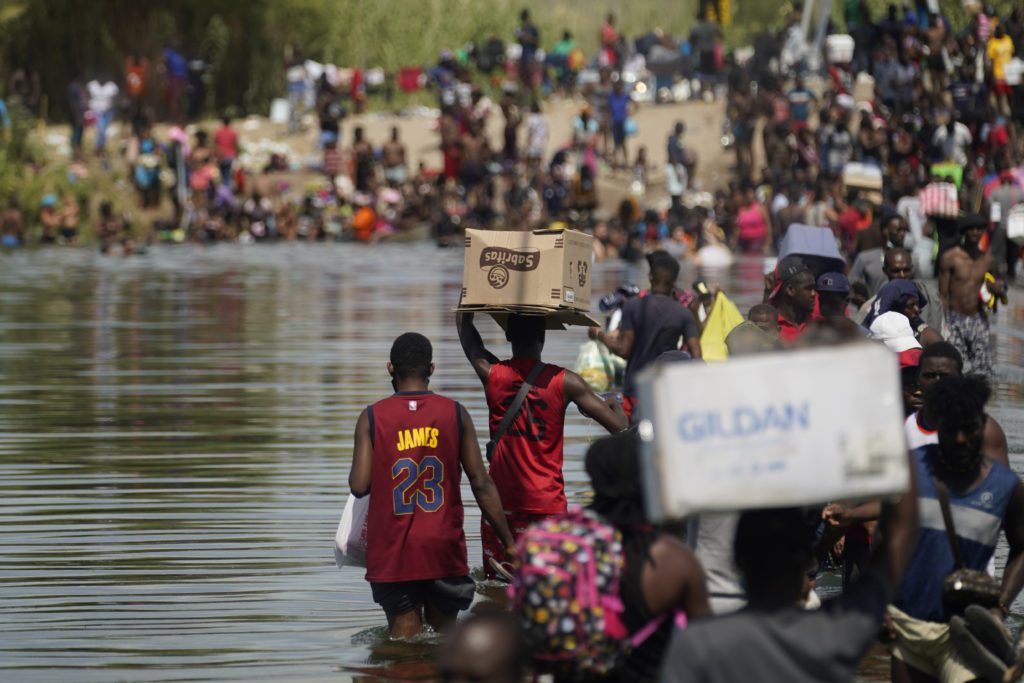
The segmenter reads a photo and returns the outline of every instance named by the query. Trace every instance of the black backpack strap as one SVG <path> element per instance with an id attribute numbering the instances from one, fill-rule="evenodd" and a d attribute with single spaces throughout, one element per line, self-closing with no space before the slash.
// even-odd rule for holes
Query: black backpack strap
<path id="1" fill-rule="evenodd" d="M 539 361 L 528 374 L 502 419 L 486 447 L 487 460 L 490 462 L 497 447 L 511 423 L 520 411 L 528 393 L 546 365 Z"/>

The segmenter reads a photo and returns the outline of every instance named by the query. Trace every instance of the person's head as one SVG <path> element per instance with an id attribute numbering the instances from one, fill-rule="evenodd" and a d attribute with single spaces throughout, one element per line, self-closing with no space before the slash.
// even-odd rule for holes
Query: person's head
<path id="1" fill-rule="evenodd" d="M 453 629 L 439 652 L 438 677 L 444 683 L 516 683 L 525 677 L 528 653 L 516 616 L 498 609 L 472 614 Z"/>
<path id="2" fill-rule="evenodd" d="M 566 42 L 568 42 L 572 40 L 572 35 L 570 31 L 568 30 L 564 30 L 562 36 L 562 40 Z"/>
<path id="3" fill-rule="evenodd" d="M 640 475 L 639 452 L 639 440 L 635 430 L 627 430 L 596 440 L 587 451 L 584 464 L 594 492 L 594 498 L 590 508 L 618 527 L 628 527 L 646 524 Z"/>
<path id="4" fill-rule="evenodd" d="M 358 126 L 354 128 L 353 134 L 354 136 L 354 141 L 357 143 L 362 142 L 364 137 L 364 132 L 362 126 Z"/>
<path id="5" fill-rule="evenodd" d="M 850 288 L 848 280 L 844 274 L 836 272 L 829 272 L 822 275 L 817 279 L 816 288 L 821 314 L 827 318 L 832 317 L 845 317 L 845 310 L 849 296 Z"/>
<path id="6" fill-rule="evenodd" d="M 615 17 L 614 13 L 609 12 L 606 18 L 606 22 L 610 25 L 614 25 L 615 23 Z"/>
<path id="7" fill-rule="evenodd" d="M 674 135 L 678 137 L 683 135 L 685 132 L 685 123 L 681 121 L 677 121 L 674 125 L 673 132 L 674 130 Z"/>
<path id="8" fill-rule="evenodd" d="M 392 142 L 398 142 L 400 135 L 399 129 L 396 125 L 391 128 L 390 138 Z"/>
<path id="9" fill-rule="evenodd" d="M 778 311 L 772 306 L 768 304 L 757 304 L 750 309 L 747 316 L 747 320 L 754 324 L 767 334 L 773 339 L 777 339 L 780 331 L 778 319 Z"/>
<path id="10" fill-rule="evenodd" d="M 963 370 L 963 357 L 953 344 L 943 341 L 931 344 L 924 348 L 919 363 L 919 384 L 924 391 L 934 383 L 950 377 L 961 377 Z"/>
<path id="11" fill-rule="evenodd" d="M 434 371 L 434 364 L 432 360 L 432 347 L 430 341 L 423 335 L 413 332 L 407 332 L 397 337 L 391 348 L 389 361 L 387 367 L 389 373 L 397 383 L 408 381 L 418 381 L 427 382 Z"/>
<path id="12" fill-rule="evenodd" d="M 998 39 L 1002 39 L 1005 35 L 1005 28 L 1002 23 L 996 25 L 994 32 L 994 36 Z"/>
<path id="13" fill-rule="evenodd" d="M 530 13 L 528 9 L 524 8 L 520 13 L 520 22 L 524 24 L 530 21 Z"/>
<path id="14" fill-rule="evenodd" d="M 991 392 L 987 382 L 983 377 L 971 376 L 967 377 L 949 377 L 933 383 L 925 390 L 923 412 L 927 425 L 938 432 L 938 448 L 934 466 L 936 475 L 941 479 L 963 482 L 976 476 L 983 461 L 982 445 L 986 417 L 984 409 Z"/>
<path id="15" fill-rule="evenodd" d="M 892 213 L 885 218 L 882 225 L 882 233 L 888 244 L 894 247 L 903 247 L 905 239 L 909 231 L 908 223 L 900 214 Z"/>
<path id="16" fill-rule="evenodd" d="M 113 214 L 113 209 L 112 205 L 110 201 L 103 201 L 100 205 L 99 210 L 101 218 L 107 219 L 111 218 Z"/>
<path id="17" fill-rule="evenodd" d="M 849 304 L 859 310 L 867 301 L 870 297 L 869 291 L 865 283 L 861 281 L 852 282 L 850 289 Z"/>
<path id="18" fill-rule="evenodd" d="M 613 85 L 613 89 L 616 94 L 623 94 L 623 83 L 621 79 L 615 81 Z"/>
<path id="19" fill-rule="evenodd" d="M 987 226 L 987 218 L 979 214 L 969 214 L 959 219 L 958 224 L 960 231 L 963 245 L 966 247 L 977 247 L 984 233 Z"/>
<path id="20" fill-rule="evenodd" d="M 901 360 L 900 375 L 902 394 L 902 398 L 905 416 L 910 416 L 920 409 L 923 401 L 923 393 L 919 379 L 919 366 L 912 361 L 906 362 Z"/>
<path id="21" fill-rule="evenodd" d="M 780 291 L 781 297 L 780 301 L 785 302 L 792 306 L 798 314 L 808 315 L 813 311 L 816 297 L 814 274 L 801 263 L 799 267 L 790 269 L 784 273 L 780 271 L 781 287 Z"/>
<path id="22" fill-rule="evenodd" d="M 647 258 L 650 271 L 649 275 L 652 288 L 662 292 L 669 291 L 674 288 L 680 269 L 679 262 L 666 251 L 659 250 L 649 254 Z"/>
<path id="23" fill-rule="evenodd" d="M 742 513 L 737 524 L 734 543 L 734 561 L 742 576 L 748 597 L 752 606 L 767 604 L 779 608 L 796 604 L 802 596 L 805 576 L 814 559 L 811 534 L 809 530 L 806 515 L 798 508 L 748 510 Z"/>
<path id="24" fill-rule="evenodd" d="M 908 280 L 912 279 L 914 271 L 912 258 L 910 252 L 901 247 L 894 247 L 886 252 L 883 258 L 883 271 L 890 280 Z"/>
<path id="25" fill-rule="evenodd" d="M 506 338 L 512 346 L 514 356 L 539 356 L 545 342 L 546 322 L 543 316 L 533 315 L 511 314 L 507 320 Z"/>
<path id="26" fill-rule="evenodd" d="M 725 342 L 730 357 L 734 357 L 775 350 L 778 346 L 778 324 L 776 320 L 771 323 L 774 327 L 773 332 L 765 329 L 768 325 L 762 326 L 748 319 L 733 328 L 726 336 Z"/>
<path id="27" fill-rule="evenodd" d="M 225 127 L 229 127 L 231 123 L 231 117 L 225 114 L 221 118 L 222 125 Z"/>

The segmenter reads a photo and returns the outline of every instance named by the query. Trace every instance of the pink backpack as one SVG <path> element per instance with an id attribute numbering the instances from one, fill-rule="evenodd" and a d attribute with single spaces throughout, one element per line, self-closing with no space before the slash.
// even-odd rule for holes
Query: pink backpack
<path id="1" fill-rule="evenodd" d="M 625 567 L 621 533 L 592 511 L 573 506 L 566 514 L 546 519 L 531 526 L 519 540 L 520 567 L 510 588 L 514 613 L 518 615 L 538 670 L 571 680 L 607 675 L 620 666 L 629 652 L 650 637 L 664 621 L 665 617 L 654 620 L 630 638 L 621 618 L 624 607 L 619 595 Z M 677 625 L 685 626 L 685 614 L 677 615 Z"/>

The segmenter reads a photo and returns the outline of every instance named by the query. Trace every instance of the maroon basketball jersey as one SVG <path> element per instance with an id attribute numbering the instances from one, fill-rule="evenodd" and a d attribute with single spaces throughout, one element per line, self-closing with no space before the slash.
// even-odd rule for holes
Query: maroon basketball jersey
<path id="1" fill-rule="evenodd" d="M 373 442 L 373 462 L 367 526 L 367 581 L 390 582 L 432 579 L 468 575 L 467 554 L 463 525 L 464 514 L 460 490 L 461 409 L 456 401 L 428 392 L 402 392 L 377 402 L 369 410 L 370 426 Z"/>

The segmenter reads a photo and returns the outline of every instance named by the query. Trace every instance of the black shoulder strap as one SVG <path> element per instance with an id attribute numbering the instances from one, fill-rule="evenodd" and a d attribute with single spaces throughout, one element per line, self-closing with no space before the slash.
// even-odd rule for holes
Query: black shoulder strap
<path id="1" fill-rule="evenodd" d="M 504 415 L 487 447 L 487 455 L 490 460 L 498 444 L 506 432 L 512 421 L 520 411 L 527 395 L 543 369 L 547 365 L 542 362 L 538 361 L 528 374 L 515 397 Z"/>
<path id="2" fill-rule="evenodd" d="M 944 525 L 955 563 L 957 569 L 962 569 L 964 565 L 958 540 L 956 534 L 955 526 L 950 507 L 948 488 L 936 476 L 933 479 L 942 513 Z"/>

